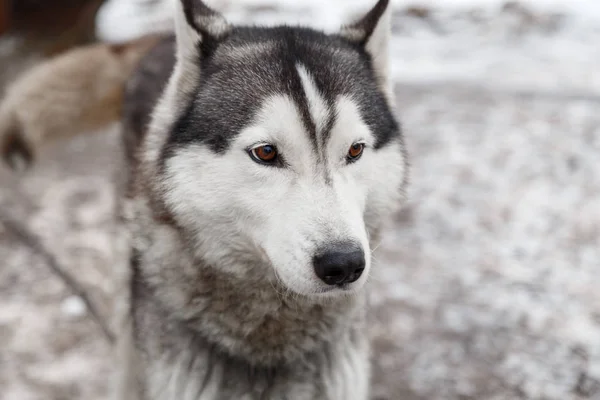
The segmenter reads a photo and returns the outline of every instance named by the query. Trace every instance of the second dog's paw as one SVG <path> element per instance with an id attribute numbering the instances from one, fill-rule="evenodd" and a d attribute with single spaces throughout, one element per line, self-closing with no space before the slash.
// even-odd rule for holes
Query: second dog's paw
<path id="1" fill-rule="evenodd" d="M 34 156 L 30 145 L 18 134 L 9 134 L 2 140 L 1 153 L 3 159 L 11 169 L 17 172 L 23 172 L 29 168 L 33 161 Z"/>

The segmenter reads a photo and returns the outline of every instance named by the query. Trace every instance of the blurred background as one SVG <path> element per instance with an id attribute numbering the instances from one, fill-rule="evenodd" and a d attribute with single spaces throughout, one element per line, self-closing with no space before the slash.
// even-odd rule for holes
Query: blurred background
<path id="1" fill-rule="evenodd" d="M 561 400 L 600 399 L 600 8 L 598 0 L 394 0 L 392 56 L 398 111 L 413 164 L 408 206 L 393 219 L 375 256 L 376 264 L 372 285 L 371 332 L 374 343 L 374 398 L 380 400 L 514 400 Z M 33 167 L 21 174 L 0 166 L 0 213 L 33 232 L 47 252 L 41 255 L 8 223 L 0 223 L 0 398 L 8 400 L 107 398 L 111 349 L 81 298 L 50 267 L 53 260 L 78 281 L 110 324 L 121 289 L 115 210 L 115 178 L 122 173 L 117 121 L 94 133 L 44 146 Z M 0 97 L 6 85 L 43 61 L 96 41 L 122 44 L 147 33 L 171 31 L 170 0 L 0 0 Z M 373 0 L 207 0 L 236 23 L 299 23 L 334 31 L 341 22 L 374 4 Z"/>

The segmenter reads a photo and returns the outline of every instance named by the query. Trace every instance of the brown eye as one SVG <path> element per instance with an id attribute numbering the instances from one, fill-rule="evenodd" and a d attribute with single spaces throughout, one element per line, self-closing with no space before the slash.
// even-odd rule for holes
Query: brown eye
<path id="1" fill-rule="evenodd" d="M 355 161 L 359 159 L 363 153 L 365 146 L 363 143 L 354 143 L 350 148 L 348 152 L 348 160 L 351 161 Z"/>
<path id="2" fill-rule="evenodd" d="M 276 147 L 271 145 L 261 145 L 263 146 L 256 147 L 250 150 L 250 153 L 253 159 L 258 162 L 263 163 L 269 164 L 274 163 L 277 159 L 277 155 L 278 155 Z"/>

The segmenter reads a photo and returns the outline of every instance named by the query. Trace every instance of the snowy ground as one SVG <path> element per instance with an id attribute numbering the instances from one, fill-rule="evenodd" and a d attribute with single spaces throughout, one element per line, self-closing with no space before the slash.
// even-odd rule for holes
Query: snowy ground
<path id="1" fill-rule="evenodd" d="M 403 122 L 413 165 L 409 204 L 392 222 L 376 257 L 378 265 L 373 282 L 372 333 L 376 349 L 374 394 L 378 400 L 567 400 L 600 399 L 600 250 L 600 74 L 600 4 L 595 1 L 525 1 L 527 8 L 492 1 L 457 0 L 449 1 L 396 1 L 393 51 L 399 114 Z M 87 314 L 41 260 L 0 227 L 0 398 L 4 400 L 106 398 L 109 348 Z M 114 229 L 113 174 L 118 173 L 116 129 L 108 135 L 102 134 L 49 148 L 38 166 L 21 180 L 0 169 L 0 210 L 27 222 L 62 263 L 86 286 L 108 316 L 118 292 L 114 278 Z M 265 0 L 228 0 L 222 8 L 237 21 L 312 21 L 331 30 L 338 1 L 309 0 L 275 7 Z M 363 2 L 352 0 L 350 8 Z"/>

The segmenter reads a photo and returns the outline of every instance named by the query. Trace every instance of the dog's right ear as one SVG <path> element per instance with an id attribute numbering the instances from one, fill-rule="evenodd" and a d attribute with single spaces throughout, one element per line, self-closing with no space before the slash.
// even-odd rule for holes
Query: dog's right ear
<path id="1" fill-rule="evenodd" d="M 341 36 L 353 43 L 362 46 L 371 57 L 372 61 L 372 65 L 380 86 L 391 101 L 393 97 L 391 88 L 392 84 L 389 69 L 389 51 L 391 35 L 391 13 L 390 0 L 378 0 L 374 7 L 361 18 L 343 27 L 341 31 Z"/>
<path id="2" fill-rule="evenodd" d="M 176 41 L 176 62 L 169 81 L 153 111 L 148 133 L 144 145 L 143 162 L 146 166 L 147 179 L 151 182 L 156 171 L 164 144 L 175 123 L 185 111 L 191 102 L 200 82 L 201 67 L 203 60 L 211 54 L 222 40 L 229 34 L 232 28 L 222 15 L 209 7 L 201 0 L 171 0 L 174 4 L 173 10 Z M 163 189 L 156 188 L 158 193 Z"/>
<path id="3" fill-rule="evenodd" d="M 199 57 L 209 54 L 214 48 L 217 42 L 226 36 L 231 29 L 231 26 L 222 15 L 209 7 L 201 0 L 176 0 L 175 13 L 175 27 L 177 42 L 177 55 L 179 60 L 187 59 L 197 61 Z"/>

